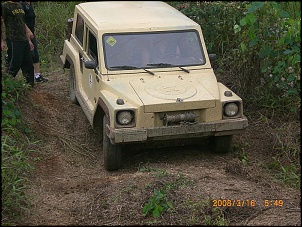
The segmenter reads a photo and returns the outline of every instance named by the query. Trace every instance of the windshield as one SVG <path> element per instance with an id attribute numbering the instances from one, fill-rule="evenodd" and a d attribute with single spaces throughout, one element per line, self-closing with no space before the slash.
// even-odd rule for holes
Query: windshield
<path id="1" fill-rule="evenodd" d="M 105 34 L 103 37 L 103 42 L 106 68 L 112 70 L 144 68 L 159 68 L 188 66 L 201 65 L 205 64 L 205 58 L 198 33 L 194 30 L 190 30 L 188 31 L 145 33 L 135 33 L 113 34 Z"/>

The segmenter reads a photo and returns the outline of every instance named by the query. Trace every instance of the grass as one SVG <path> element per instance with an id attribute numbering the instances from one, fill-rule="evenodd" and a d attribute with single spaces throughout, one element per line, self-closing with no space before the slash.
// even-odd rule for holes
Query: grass
<path id="1" fill-rule="evenodd" d="M 31 143 L 27 136 L 29 131 L 27 127 L 23 124 L 21 115 L 16 104 L 20 96 L 26 94 L 27 87 L 23 86 L 24 82 L 22 79 L 11 79 L 6 74 L 2 74 L 2 109 L 1 134 L 1 171 L 2 209 L 1 213 L 2 217 L 2 224 L 7 225 L 12 225 L 15 219 L 19 217 L 21 211 L 27 207 L 27 195 L 23 192 L 28 182 L 27 174 L 33 169 L 29 161 L 28 154 L 33 151 L 30 147 Z"/>
<path id="2" fill-rule="evenodd" d="M 300 188 L 301 182 L 301 176 L 300 153 L 300 126 L 299 122 L 293 122 L 286 123 L 282 123 L 282 125 L 273 129 L 270 133 L 274 139 L 274 145 L 273 147 L 277 154 L 273 157 L 271 163 L 269 163 L 268 168 L 272 173 L 276 181 L 284 183 L 291 187 L 296 188 Z"/>
<path id="3" fill-rule="evenodd" d="M 75 5 L 81 2 L 74 1 L 58 2 L 46 1 L 44 2 L 33 2 L 33 6 L 35 7 L 36 19 L 36 33 L 40 55 L 41 61 L 41 71 L 51 71 L 56 70 L 60 67 L 59 58 L 63 48 L 64 40 L 67 36 L 67 20 L 73 17 L 74 9 Z"/>
<path id="4" fill-rule="evenodd" d="M 190 210 L 190 217 L 188 221 L 188 225 L 199 225 L 200 223 L 205 226 L 228 226 L 228 222 L 224 217 L 222 210 L 216 207 L 213 207 L 212 204 L 213 203 L 211 198 L 201 198 L 197 200 L 193 200 L 189 197 L 186 202 L 187 204 L 187 209 Z"/>

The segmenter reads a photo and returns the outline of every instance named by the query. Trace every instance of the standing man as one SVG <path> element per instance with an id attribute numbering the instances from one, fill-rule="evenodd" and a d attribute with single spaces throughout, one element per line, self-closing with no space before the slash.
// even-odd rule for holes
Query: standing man
<path id="1" fill-rule="evenodd" d="M 35 19 L 36 17 L 33 6 L 32 6 L 31 2 L 23 1 L 20 2 L 20 3 L 23 7 L 23 9 L 25 13 L 25 22 L 27 26 L 31 31 L 33 35 L 30 37 L 32 42 L 34 46 L 33 55 L 33 64 L 34 68 L 35 82 L 46 82 L 49 80 L 45 78 L 40 74 L 40 62 L 38 48 L 36 36 L 35 27 Z"/>
<path id="2" fill-rule="evenodd" d="M 8 58 L 7 73 L 15 78 L 21 68 L 24 77 L 26 81 L 30 86 L 34 87 L 34 70 L 31 52 L 34 48 L 33 44 L 31 41 L 30 36 L 33 35 L 26 25 L 24 19 L 24 11 L 21 4 L 16 1 L 7 1 L 2 4 L 1 25 L 2 25 L 4 20 L 6 40 Z M 1 50 L 4 50 L 3 31 L 1 28 Z"/>

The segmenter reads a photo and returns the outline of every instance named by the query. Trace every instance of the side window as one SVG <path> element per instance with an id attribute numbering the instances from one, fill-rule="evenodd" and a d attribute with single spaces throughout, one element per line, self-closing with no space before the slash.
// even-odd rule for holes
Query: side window
<path id="1" fill-rule="evenodd" d="M 84 29 L 84 21 L 82 17 L 78 14 L 77 19 L 75 33 L 76 37 L 81 44 L 82 45 L 83 45 L 83 41 Z"/>
<path id="2" fill-rule="evenodd" d="M 89 40 L 88 43 L 88 53 L 90 57 L 96 61 L 97 64 L 98 62 L 98 57 L 97 42 L 96 37 L 90 32 L 92 31 L 89 31 L 88 40 Z"/>

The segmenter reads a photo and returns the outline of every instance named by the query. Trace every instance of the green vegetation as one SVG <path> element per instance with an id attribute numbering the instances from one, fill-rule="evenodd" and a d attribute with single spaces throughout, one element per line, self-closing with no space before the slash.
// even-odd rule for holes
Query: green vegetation
<path id="1" fill-rule="evenodd" d="M 36 17 L 36 34 L 40 53 L 41 63 L 41 71 L 57 71 L 60 66 L 59 60 L 59 56 L 63 50 L 64 40 L 67 36 L 67 20 L 73 17 L 74 10 L 74 6 L 81 2 L 77 1 L 63 2 L 44 1 L 38 2 L 32 2 L 35 9 Z"/>
<path id="2" fill-rule="evenodd" d="M 256 56 L 259 63 L 257 70 L 262 70 L 259 74 L 260 87 L 264 90 L 268 90 L 274 96 L 279 97 L 272 100 L 263 100 L 265 105 L 270 105 L 274 103 L 274 107 L 283 107 L 283 111 L 291 111 L 296 112 L 300 106 L 296 99 L 300 91 L 300 75 L 301 71 L 300 64 L 300 47 L 301 39 L 300 35 L 301 21 L 294 12 L 291 14 L 281 7 L 289 5 L 283 5 L 276 2 L 253 2 L 248 5 L 246 14 L 240 21 L 240 25 L 237 24 L 234 26 L 235 32 L 239 34 L 240 40 L 244 40 L 240 44 L 241 54 L 245 57 L 245 61 L 252 58 L 252 56 Z M 296 6 L 300 8 L 297 3 Z M 287 102 L 289 104 L 284 106 Z"/>
<path id="3" fill-rule="evenodd" d="M 300 66 L 301 20 L 301 2 L 274 2 L 270 1 L 264 2 L 226 2 L 217 1 L 213 2 L 167 2 L 171 5 L 178 9 L 201 25 L 204 34 L 208 52 L 218 54 L 217 59 L 212 63 L 222 81 L 232 78 L 232 82 L 238 94 L 245 99 L 245 103 L 249 103 L 254 107 L 261 108 L 265 108 L 267 112 L 275 111 L 287 114 L 289 111 L 297 115 L 300 108 L 300 76 L 301 70 Z"/>
<path id="4" fill-rule="evenodd" d="M 300 154 L 300 139 L 299 118 L 301 102 L 300 94 L 301 90 L 300 83 L 301 69 L 300 65 L 301 25 L 301 2 L 276 2 L 272 1 L 258 2 L 215 1 L 211 2 L 187 2 L 169 1 L 168 3 L 201 25 L 207 47 L 208 53 L 217 53 L 217 58 L 211 62 L 219 80 L 226 84 L 231 80 L 232 89 L 242 98 L 245 105 L 245 115 L 252 120 L 259 118 L 265 122 L 270 130 L 269 134 L 275 139 L 273 148 L 276 152 L 274 157 L 279 164 L 274 166 L 273 170 L 277 180 L 281 180 L 292 186 L 299 187 L 301 175 Z M 238 153 L 239 159 L 245 163 L 247 158 L 243 149 L 243 156 Z M 282 125 L 272 125 L 275 120 L 285 123 Z M 290 123 L 296 118 L 296 126 Z"/>
<path id="5" fill-rule="evenodd" d="M 201 224 L 205 226 L 228 226 L 228 222 L 225 218 L 222 210 L 217 207 L 213 207 L 213 200 L 210 198 L 200 198 L 196 201 L 189 197 L 186 201 L 186 209 L 189 211 L 190 215 L 187 225 L 199 225 Z"/>
<path id="6" fill-rule="evenodd" d="M 270 133 L 275 139 L 274 144 L 274 148 L 278 153 L 274 156 L 273 156 L 271 161 L 266 167 L 270 173 L 274 176 L 276 181 L 285 183 L 291 187 L 296 188 L 300 188 L 301 184 L 301 177 L 300 154 L 300 135 L 299 137 L 300 129 L 300 124 L 297 122 L 290 122 L 288 123 L 283 123 L 281 127 L 272 129 L 271 128 Z"/>
<path id="7" fill-rule="evenodd" d="M 160 190 L 154 189 L 154 193 L 151 197 L 148 203 L 146 203 L 143 209 L 143 212 L 145 216 L 149 214 L 150 213 L 152 213 L 153 217 L 155 218 L 159 217 L 162 213 L 163 212 L 167 210 L 168 211 L 171 209 L 173 209 L 173 206 L 171 202 L 169 201 L 168 200 L 166 196 L 166 191 L 162 189 Z"/>
<path id="8" fill-rule="evenodd" d="M 150 173 L 155 179 L 152 184 L 148 183 L 145 188 L 147 192 L 151 189 L 152 193 L 148 201 L 144 206 L 142 211 L 146 219 L 146 224 L 150 225 L 155 224 L 161 224 L 162 218 L 168 215 L 174 218 L 175 223 L 181 223 L 185 225 L 199 225 L 201 224 L 207 226 L 224 226 L 229 224 L 224 217 L 223 211 L 217 207 L 213 207 L 213 200 L 209 198 L 202 198 L 200 194 L 197 201 L 191 198 L 191 195 L 186 195 L 190 197 L 177 196 L 178 193 L 181 193 L 187 189 L 195 185 L 195 181 L 182 173 L 172 174 L 166 171 L 165 170 L 165 175 L 158 175 L 159 172 L 163 172 L 163 170 L 151 167 L 147 165 L 147 166 L 140 167 L 140 171 Z M 183 217 L 179 220 L 175 220 L 178 213 L 183 213 L 183 209 L 187 215 Z M 174 198 L 173 202 L 170 200 Z"/>
<path id="9" fill-rule="evenodd" d="M 1 213 L 2 217 L 2 224 L 6 225 L 11 224 L 11 220 L 18 217 L 22 209 L 26 208 L 26 196 L 23 189 L 26 187 L 27 179 L 27 174 L 32 168 L 29 162 L 28 156 L 31 151 L 30 146 L 31 144 L 26 136 L 29 131 L 23 124 L 21 115 L 17 108 L 16 104 L 20 96 L 25 94 L 28 88 L 23 85 L 25 81 L 18 79 L 12 79 L 5 74 L 3 74 L 1 79 L 2 85 L 2 110 L 1 133 L 1 173 L 2 209 Z"/>
<path id="10" fill-rule="evenodd" d="M 31 141 L 29 129 L 27 128 L 26 123 L 22 121 L 22 116 L 19 110 L 18 102 L 21 95 L 25 95 L 30 88 L 26 86 L 23 80 L 18 77 L 13 79 L 4 73 L 4 61 L 2 61 L 2 76 L 1 80 L 2 84 L 2 110 L 1 133 L 1 156 L 2 196 L 2 209 L 1 213 L 2 217 L 2 225 L 14 225 L 14 220 L 17 220 L 23 209 L 28 208 L 27 200 L 27 196 L 24 191 L 28 182 L 28 175 L 33 168 L 30 164 L 29 155 L 33 151 L 31 147 L 34 142 Z M 59 55 L 63 47 L 63 41 L 66 36 L 67 18 L 73 17 L 73 13 L 74 5 L 79 2 L 33 2 L 37 18 L 36 30 L 41 60 L 41 70 L 44 72 L 57 70 L 59 66 Z M 0 55 L 4 60 L 4 51 Z"/>
<path id="11" fill-rule="evenodd" d="M 300 66 L 301 20 L 301 2 L 238 2 L 234 1 L 226 2 L 221 1 L 205 2 L 176 2 L 167 2 L 178 9 L 201 25 L 209 53 L 217 53 L 217 58 L 212 63 L 220 81 L 232 81 L 232 89 L 243 98 L 246 105 L 245 113 L 251 119 L 257 119 L 259 114 L 264 124 L 268 124 L 271 130 L 267 132 L 276 138 L 274 148 L 277 152 L 267 167 L 273 173 L 277 180 L 287 183 L 292 187 L 300 187 L 301 172 L 300 159 L 300 143 L 299 124 L 293 125 L 287 122 L 296 118 L 299 122 L 300 102 L 300 78 L 301 70 Z M 20 96 L 26 94 L 29 88 L 23 85 L 23 81 L 12 79 L 2 74 L 1 168 L 2 180 L 2 225 L 13 225 L 15 219 L 26 206 L 26 196 L 24 192 L 28 174 L 32 168 L 28 161 L 32 143 L 28 137 L 29 131 L 22 121 L 22 117 L 18 109 L 18 101 Z M 41 59 L 41 68 L 43 72 L 59 70 L 59 56 L 62 50 L 67 28 L 67 19 L 73 17 L 74 5 L 80 2 L 47 2 L 34 2 L 37 19 L 37 37 Z M 172 189 L 177 190 L 193 182 L 180 175 L 175 182 L 167 182 L 160 190 L 154 189 L 153 194 L 143 210 L 145 215 L 152 213 L 153 217 L 159 216 L 163 211 L 172 209 L 172 204 L 167 198 L 167 192 Z M 202 201 L 192 205 L 195 211 L 192 215 L 191 224 L 196 224 L 201 215 L 205 215 L 204 225 L 227 225 L 220 210 L 214 209 Z M 280 126 L 271 125 L 271 121 L 279 118 L 284 124 Z M 156 177 L 164 177 L 167 173 L 163 170 L 156 170 Z M 239 160 L 247 162 L 248 160 L 244 150 Z M 155 171 L 147 167 L 140 172 L 150 172 Z M 208 213 L 205 212 L 205 207 L 209 208 Z"/>

